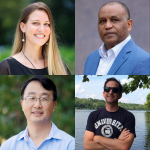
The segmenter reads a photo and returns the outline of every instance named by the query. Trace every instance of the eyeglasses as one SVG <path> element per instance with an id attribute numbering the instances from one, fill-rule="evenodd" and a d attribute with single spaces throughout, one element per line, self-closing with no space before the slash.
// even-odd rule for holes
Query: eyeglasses
<path id="1" fill-rule="evenodd" d="M 25 98 L 23 99 L 27 101 L 25 102 L 31 103 L 32 104 L 36 102 L 38 98 L 39 100 L 40 100 L 41 104 L 48 104 L 54 99 L 47 98 L 49 97 L 45 97 L 35 98 L 37 97 L 28 96 Z"/>
<path id="2" fill-rule="evenodd" d="M 119 88 L 111 87 L 104 87 L 104 92 L 110 92 L 111 88 L 112 90 L 113 93 L 118 93 L 119 92 Z"/>

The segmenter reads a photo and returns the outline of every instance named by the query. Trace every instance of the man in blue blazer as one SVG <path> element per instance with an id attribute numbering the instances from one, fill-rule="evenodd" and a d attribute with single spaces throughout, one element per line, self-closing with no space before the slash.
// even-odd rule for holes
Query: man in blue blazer
<path id="1" fill-rule="evenodd" d="M 103 5 L 100 9 L 98 15 L 98 28 L 100 37 L 104 43 L 103 44 L 99 49 L 91 53 L 88 57 L 85 64 L 84 71 L 84 75 L 138 75 L 150 75 L 150 54 L 145 51 L 136 45 L 129 34 L 129 32 L 132 28 L 133 22 L 130 18 L 130 14 L 129 10 L 126 5 L 120 2 L 118 2 L 112 1 L 114 2 L 109 2 Z"/>

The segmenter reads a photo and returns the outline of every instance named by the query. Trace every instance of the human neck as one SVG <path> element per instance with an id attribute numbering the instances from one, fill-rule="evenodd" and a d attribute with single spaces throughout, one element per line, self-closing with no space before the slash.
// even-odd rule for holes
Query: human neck
<path id="1" fill-rule="evenodd" d="M 51 122 L 45 124 L 43 123 L 28 123 L 28 132 L 29 136 L 32 140 L 37 148 L 38 147 L 40 146 L 40 145 L 48 136 L 52 126 Z"/>
<path id="2" fill-rule="evenodd" d="M 119 108 L 118 103 L 116 104 L 112 104 L 106 103 L 106 110 L 109 112 L 116 112 Z"/>
<path id="3" fill-rule="evenodd" d="M 114 47 L 115 45 L 116 47 L 115 43 L 114 45 L 105 45 L 107 51 Z"/>
<path id="4" fill-rule="evenodd" d="M 36 62 L 37 61 L 41 60 L 42 58 L 43 60 L 42 49 L 42 45 L 41 47 L 36 45 L 32 45 L 28 43 L 29 44 L 26 43 L 23 49 L 24 55 L 29 59 Z"/>

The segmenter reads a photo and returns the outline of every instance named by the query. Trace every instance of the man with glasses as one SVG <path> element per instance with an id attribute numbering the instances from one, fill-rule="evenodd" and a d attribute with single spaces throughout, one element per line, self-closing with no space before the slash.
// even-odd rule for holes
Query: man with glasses
<path id="1" fill-rule="evenodd" d="M 135 130 L 135 119 L 134 115 L 130 112 L 118 106 L 118 101 L 122 96 L 122 86 L 119 81 L 114 78 L 108 78 L 105 83 L 104 85 L 104 89 L 103 96 L 105 98 L 106 102 L 106 107 L 95 111 L 91 112 L 88 118 L 86 129 L 84 137 L 84 146 L 85 150 L 100 150 L 98 149 L 109 150 L 113 149 L 116 150 L 126 150 L 130 149 L 131 146 L 135 137 L 136 137 Z"/>
<path id="2" fill-rule="evenodd" d="M 26 81 L 22 87 L 21 92 L 21 106 L 27 120 L 27 125 L 28 125 L 25 130 L 19 133 L 19 134 L 12 137 L 2 144 L 1 149 L 2 150 L 32 150 L 30 149 L 37 150 L 46 150 L 50 149 L 55 150 L 74 150 L 75 148 L 75 139 L 71 136 L 63 131 L 59 130 L 51 120 L 51 117 L 55 109 L 56 105 L 57 93 L 55 84 L 48 78 L 44 76 L 35 76 Z"/>

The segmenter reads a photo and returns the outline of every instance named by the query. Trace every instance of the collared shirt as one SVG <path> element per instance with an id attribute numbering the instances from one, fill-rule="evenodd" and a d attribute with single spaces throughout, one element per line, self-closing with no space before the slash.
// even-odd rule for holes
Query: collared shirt
<path id="1" fill-rule="evenodd" d="M 75 150 L 75 138 L 74 138 L 68 134 L 63 131 L 58 129 L 52 121 L 52 127 L 48 136 L 41 144 L 38 148 L 35 145 L 30 137 L 29 138 L 28 131 L 28 127 L 26 127 L 26 129 L 18 134 L 10 138 L 2 144 L 0 150 Z"/>
<path id="2" fill-rule="evenodd" d="M 101 57 L 98 68 L 97 69 L 96 75 L 107 75 L 107 74 L 111 67 L 115 59 L 121 50 L 125 45 L 131 38 L 130 34 L 126 39 L 112 48 L 108 50 L 106 48 L 105 44 L 103 43 L 101 47 L 99 49 L 99 53 Z"/>

